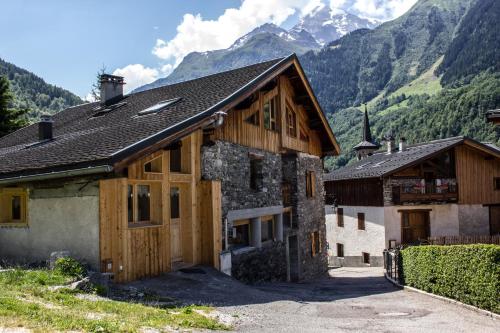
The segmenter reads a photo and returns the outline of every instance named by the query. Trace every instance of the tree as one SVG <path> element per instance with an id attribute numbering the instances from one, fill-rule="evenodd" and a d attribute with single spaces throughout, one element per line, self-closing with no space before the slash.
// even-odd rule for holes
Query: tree
<path id="1" fill-rule="evenodd" d="M 91 96 L 92 101 L 99 101 L 100 99 L 100 90 L 101 86 L 100 79 L 101 75 L 106 73 L 106 69 L 105 65 L 102 65 L 102 66 L 98 71 L 96 74 L 96 79 L 94 83 L 92 85 L 90 94 Z"/>
<path id="2" fill-rule="evenodd" d="M 9 82 L 7 78 L 1 75 L 0 80 L 0 138 L 26 125 L 27 123 L 25 116 L 29 109 L 15 109 L 11 107 L 14 98 L 10 90 L 10 86 Z"/>

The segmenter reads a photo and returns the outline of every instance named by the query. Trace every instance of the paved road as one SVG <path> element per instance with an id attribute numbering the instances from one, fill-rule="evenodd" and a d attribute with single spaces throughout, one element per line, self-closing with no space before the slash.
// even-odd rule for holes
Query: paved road
<path id="1" fill-rule="evenodd" d="M 166 296 L 174 297 L 187 303 L 201 303 L 214 305 L 227 318 L 232 319 L 235 329 L 242 332 L 438 332 L 500 332 L 500 321 L 461 307 L 424 295 L 397 289 L 384 279 L 381 268 L 342 268 L 329 271 L 330 276 L 310 282 L 297 284 L 287 283 L 270 283 L 255 287 L 247 286 L 207 269 L 205 274 L 196 274 L 172 273 L 159 278 L 136 283 L 136 287 L 154 288 Z"/>

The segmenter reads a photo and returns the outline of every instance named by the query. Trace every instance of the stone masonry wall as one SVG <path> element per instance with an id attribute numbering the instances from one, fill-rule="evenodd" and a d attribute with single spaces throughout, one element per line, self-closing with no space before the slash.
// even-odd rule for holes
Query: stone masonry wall
<path id="1" fill-rule="evenodd" d="M 298 228 L 296 232 L 298 237 L 299 249 L 299 279 L 304 280 L 310 279 L 326 272 L 328 267 L 328 262 L 325 219 L 324 202 L 323 167 L 321 159 L 317 157 L 300 153 L 295 156 L 285 156 L 283 159 L 283 169 L 284 179 L 292 184 L 292 204 L 295 209 L 293 218 L 296 219 Z M 314 198 L 307 198 L 306 193 L 306 171 L 314 171 L 316 184 L 316 192 Z M 311 234 L 315 231 L 320 231 L 321 246 L 320 253 L 313 257 L 312 254 L 312 245 Z"/>

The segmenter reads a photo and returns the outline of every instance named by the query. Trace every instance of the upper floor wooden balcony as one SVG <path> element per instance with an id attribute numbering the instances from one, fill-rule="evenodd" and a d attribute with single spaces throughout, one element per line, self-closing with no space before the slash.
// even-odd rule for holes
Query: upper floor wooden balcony
<path id="1" fill-rule="evenodd" d="M 393 187 L 393 200 L 394 204 L 414 203 L 451 202 L 458 202 L 458 185 L 455 179 L 433 179 L 435 180 L 412 184 L 402 185 Z"/>

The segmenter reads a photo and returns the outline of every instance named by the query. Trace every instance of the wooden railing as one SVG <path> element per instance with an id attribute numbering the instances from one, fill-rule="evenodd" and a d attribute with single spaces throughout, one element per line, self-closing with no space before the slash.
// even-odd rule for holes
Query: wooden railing
<path id="1" fill-rule="evenodd" d="M 393 200 L 396 204 L 408 202 L 454 202 L 458 201 L 458 186 L 457 184 L 442 186 L 437 186 L 434 184 L 426 184 L 424 188 L 419 187 L 415 187 L 408 189 L 408 186 L 397 186 L 393 187 Z"/>
<path id="2" fill-rule="evenodd" d="M 431 245 L 449 245 L 472 244 L 495 244 L 500 245 L 500 235 L 478 235 L 476 236 L 452 236 L 430 237 L 428 239 L 428 243 Z"/>

